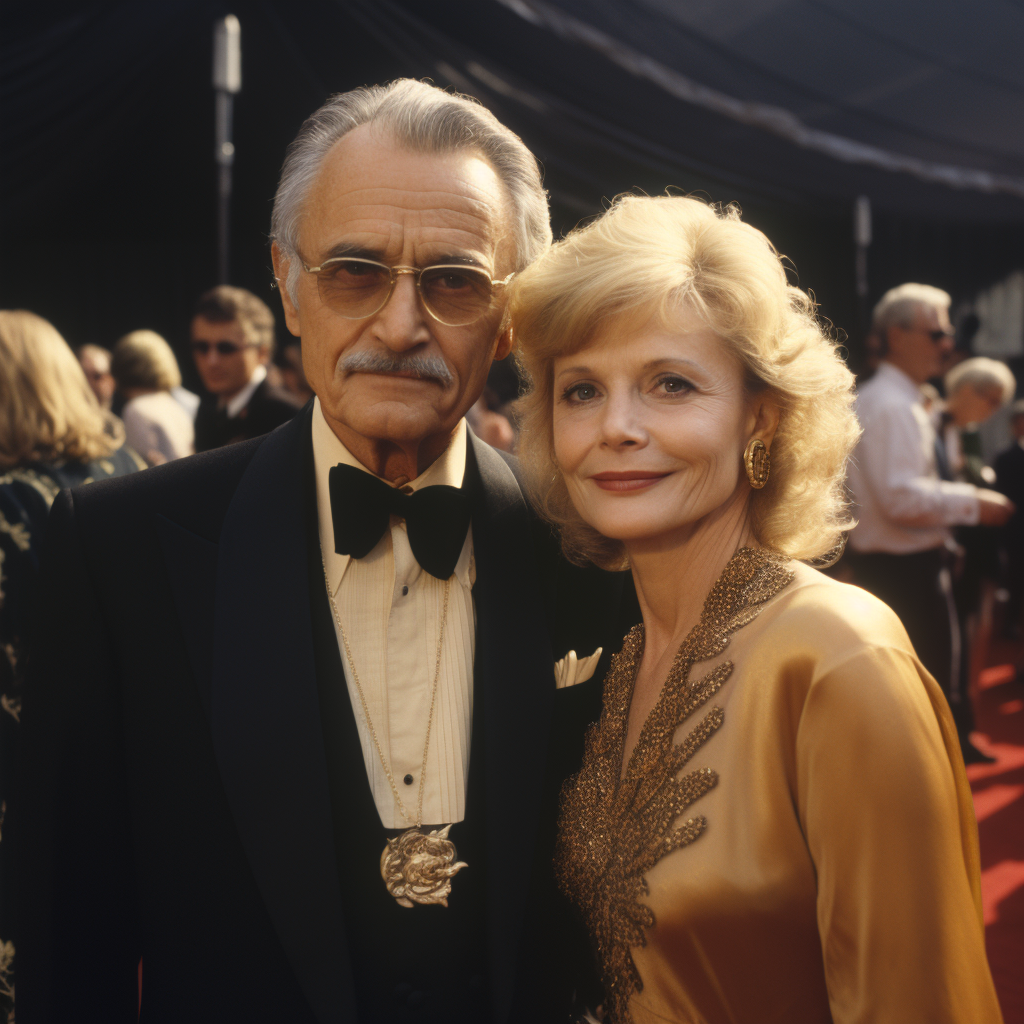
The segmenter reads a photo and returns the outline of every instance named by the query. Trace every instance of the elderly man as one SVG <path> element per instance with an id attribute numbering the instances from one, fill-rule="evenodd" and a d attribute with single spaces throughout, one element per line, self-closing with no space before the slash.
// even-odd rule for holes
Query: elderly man
<path id="1" fill-rule="evenodd" d="M 255 295 L 242 288 L 222 285 L 208 291 L 199 299 L 191 327 L 191 343 L 194 361 L 208 395 L 200 401 L 195 420 L 196 451 L 204 451 L 263 435 L 292 418 L 300 404 L 291 394 L 270 384 L 267 378 L 267 364 L 273 352 L 274 318 L 270 309 Z"/>
<path id="2" fill-rule="evenodd" d="M 583 728 L 596 711 L 604 665 L 636 611 L 622 577 L 562 563 L 522 497 L 512 464 L 467 431 L 463 416 L 480 395 L 491 361 L 512 345 L 504 310 L 505 283 L 550 241 L 538 165 L 521 141 L 478 104 L 414 81 L 337 95 L 305 122 L 285 163 L 272 217 L 273 257 L 290 331 L 301 335 L 305 372 L 317 398 L 302 414 L 269 436 L 142 473 L 136 487 L 93 486 L 58 497 L 52 523 L 40 641 L 24 714 L 27 796 L 15 829 L 22 853 L 19 1021 L 136 1021 L 136 968 L 141 957 L 143 1017 L 226 1022 L 460 1022 L 564 1020 L 572 1002 L 574 940 L 550 873 L 558 790 L 581 756 Z"/>
<path id="3" fill-rule="evenodd" d="M 938 470 L 944 460 L 932 421 L 922 405 L 920 386 L 939 374 L 944 357 L 952 349 L 953 332 L 949 317 L 950 296 L 939 289 L 919 284 L 906 284 L 885 293 L 873 312 L 873 330 L 883 343 L 883 359 L 875 375 L 860 388 L 856 410 L 864 431 L 849 469 L 849 481 L 859 523 L 848 538 L 857 582 L 889 604 L 901 619 L 922 662 L 936 678 L 959 718 L 966 695 L 961 669 L 961 641 L 948 564 L 953 541 L 952 528 L 959 525 L 1002 525 L 1014 508 L 1002 494 L 964 482 L 954 482 Z M 960 740 L 968 756 L 972 752 L 965 732 Z"/>

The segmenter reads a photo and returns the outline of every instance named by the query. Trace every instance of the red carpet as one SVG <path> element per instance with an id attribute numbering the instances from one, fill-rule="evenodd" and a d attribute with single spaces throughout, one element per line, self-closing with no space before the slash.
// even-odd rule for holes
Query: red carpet
<path id="1" fill-rule="evenodd" d="M 983 897 L 987 952 L 1006 1024 L 1024 1024 L 1024 684 L 1016 680 L 1012 664 L 1003 664 L 984 670 L 975 704 L 978 731 L 974 734 L 978 747 L 998 759 L 994 765 L 972 765 L 967 769 L 972 788 L 980 836 Z M 1019 651 L 997 651 L 993 653 L 1013 656 Z"/>

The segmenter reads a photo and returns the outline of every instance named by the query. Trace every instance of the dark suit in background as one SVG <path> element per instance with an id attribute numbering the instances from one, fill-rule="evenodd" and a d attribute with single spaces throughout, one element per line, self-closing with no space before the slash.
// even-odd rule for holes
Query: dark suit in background
<path id="1" fill-rule="evenodd" d="M 384 890 L 378 867 L 383 831 L 374 810 L 319 569 L 309 410 L 268 437 L 61 495 L 55 503 L 44 579 L 46 597 L 25 710 L 26 790 L 12 825 L 22 869 L 19 1021 L 135 1022 L 136 967 L 143 960 L 142 1022 L 554 1021 L 562 1019 L 573 994 L 577 941 L 550 876 L 558 787 L 579 762 L 584 725 L 596 716 L 607 661 L 638 614 L 627 575 L 571 568 L 557 556 L 554 538 L 530 513 L 508 463 L 471 435 L 465 485 L 472 496 L 477 644 L 467 819 L 451 832 L 468 867 L 454 880 L 449 919 L 439 907 L 399 908 Z M 591 681 L 556 691 L 552 663 L 572 648 L 584 656 L 600 645 L 606 651 Z"/>
<path id="2" fill-rule="evenodd" d="M 1024 601 L 1024 449 L 1018 441 L 997 456 L 994 466 L 997 479 L 994 487 L 1016 504 L 1016 511 L 1004 529 L 1004 533 L 1008 560 L 1008 578 L 1010 598 L 1007 608 L 1007 624 L 1009 628 L 1019 628 Z"/>
<path id="3" fill-rule="evenodd" d="M 255 389 L 250 399 L 236 416 L 230 418 L 224 408 L 218 408 L 218 396 L 204 395 L 197 411 L 195 423 L 195 446 L 197 452 L 204 452 L 230 444 L 262 436 L 291 419 L 301 406 L 300 402 L 288 392 L 263 380 Z"/>

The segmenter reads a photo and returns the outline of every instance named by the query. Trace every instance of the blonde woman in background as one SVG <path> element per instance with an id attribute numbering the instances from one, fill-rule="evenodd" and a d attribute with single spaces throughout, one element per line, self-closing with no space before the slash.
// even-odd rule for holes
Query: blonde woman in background
<path id="1" fill-rule="evenodd" d="M 9 843 L 4 843 L 3 818 L 10 806 L 16 773 L 27 619 L 39 564 L 45 525 L 51 503 L 61 489 L 136 471 L 143 466 L 123 444 L 123 434 L 109 435 L 110 424 L 91 389 L 78 360 L 56 329 L 43 318 L 26 311 L 0 311 L 0 883 L 0 1018 L 13 1017 L 13 949 L 7 911 L 11 904 L 12 884 Z"/>
<path id="2" fill-rule="evenodd" d="M 766 237 L 738 217 L 692 199 L 626 197 L 590 225 L 569 235 L 522 273 L 514 286 L 511 314 L 532 390 L 524 401 L 521 452 L 537 505 L 557 528 L 570 558 L 632 571 L 643 614 L 606 677 L 601 718 L 588 735 L 583 766 L 563 790 L 556 867 L 561 887 L 580 910 L 593 940 L 603 984 L 602 1015 L 615 1024 L 659 1022 L 891 1022 L 931 1024 L 1001 1020 L 983 943 L 977 839 L 970 794 L 947 704 L 891 610 L 862 590 L 833 581 L 807 564 L 834 558 L 851 523 L 842 497 L 845 465 L 860 432 L 852 410 L 852 376 L 816 320 L 808 295 L 788 285 L 782 263 Z"/>
<path id="3" fill-rule="evenodd" d="M 113 350 L 111 369 L 119 390 L 126 403 L 121 414 L 125 427 L 127 443 L 152 467 L 194 453 L 194 433 L 193 418 L 170 392 L 181 385 L 181 375 L 174 353 L 164 338 L 151 330 L 139 330 L 127 334 L 118 341 Z"/>

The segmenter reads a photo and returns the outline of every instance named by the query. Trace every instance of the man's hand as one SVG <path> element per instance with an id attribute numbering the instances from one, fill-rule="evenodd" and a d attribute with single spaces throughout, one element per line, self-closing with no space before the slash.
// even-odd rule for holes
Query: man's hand
<path id="1" fill-rule="evenodd" d="M 997 491 L 986 489 L 978 489 L 977 494 L 979 505 L 979 524 L 987 526 L 1004 526 L 1016 510 L 1016 506 L 1006 497 Z"/>

